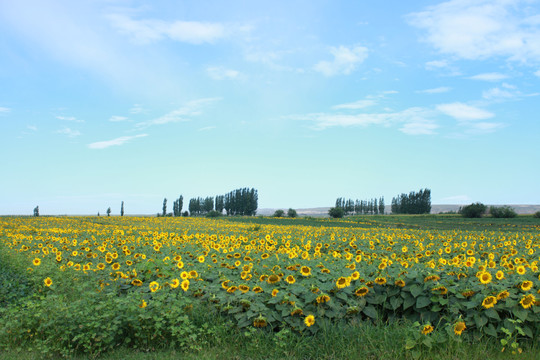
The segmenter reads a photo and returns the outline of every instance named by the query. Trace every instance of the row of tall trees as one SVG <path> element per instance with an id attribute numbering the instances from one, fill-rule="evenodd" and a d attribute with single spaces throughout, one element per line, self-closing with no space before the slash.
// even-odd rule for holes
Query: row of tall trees
<path id="1" fill-rule="evenodd" d="M 385 210 L 385 206 L 384 197 L 380 197 L 379 199 L 375 198 L 367 200 L 357 200 L 350 199 L 346 200 L 345 198 L 341 197 L 336 200 L 335 208 L 340 208 L 344 210 L 344 215 L 348 215 L 357 214 L 355 215 L 365 214 L 363 215 L 370 214 L 375 215 L 380 214 L 384 214 Z"/>
<path id="2" fill-rule="evenodd" d="M 429 214 L 431 211 L 431 189 L 422 189 L 417 192 L 412 191 L 408 194 L 403 193 L 392 199 L 391 209 L 392 213 L 397 214 Z"/>
<path id="3" fill-rule="evenodd" d="M 224 195 L 224 208 L 226 211 L 227 215 L 244 215 L 251 216 L 255 215 L 258 207 L 258 193 L 256 189 L 252 188 L 243 188 L 234 190 Z"/>
<path id="4" fill-rule="evenodd" d="M 245 215 L 250 216 L 255 215 L 258 207 L 258 193 L 256 189 L 252 188 L 240 188 L 232 191 L 224 195 L 217 195 L 214 197 L 198 197 L 190 199 L 188 205 L 189 214 L 186 212 L 182 213 L 183 203 L 183 195 L 173 202 L 173 213 L 167 213 L 167 198 L 163 200 L 162 212 L 157 216 L 184 216 L 191 215 L 193 216 L 204 215 L 214 210 L 221 215 L 225 209 L 227 215 Z"/>

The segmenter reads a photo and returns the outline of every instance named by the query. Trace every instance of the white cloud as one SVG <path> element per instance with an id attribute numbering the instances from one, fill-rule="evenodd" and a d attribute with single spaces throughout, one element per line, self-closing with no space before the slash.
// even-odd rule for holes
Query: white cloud
<path id="1" fill-rule="evenodd" d="M 399 129 L 404 133 L 410 135 L 428 135 L 435 134 L 435 131 L 439 126 L 432 120 L 427 119 L 422 121 L 413 121 L 405 124 Z"/>
<path id="2" fill-rule="evenodd" d="M 489 133 L 493 132 L 498 129 L 499 129 L 505 126 L 504 125 L 500 123 L 490 122 L 474 122 L 476 123 L 471 123 L 467 124 L 468 128 L 469 128 L 468 132 L 471 133 Z"/>
<path id="3" fill-rule="evenodd" d="M 114 122 L 120 122 L 128 120 L 128 118 L 123 116 L 111 116 L 109 120 L 109 121 Z"/>
<path id="4" fill-rule="evenodd" d="M 106 141 L 95 142 L 87 145 L 91 149 L 102 149 L 107 148 L 113 146 L 120 146 L 132 140 L 138 138 L 145 137 L 148 135 L 146 134 L 138 134 L 140 135 L 129 136 L 125 136 L 110 140 Z"/>
<path id="5" fill-rule="evenodd" d="M 494 114 L 485 110 L 475 107 L 458 102 L 453 103 L 437 105 L 436 109 L 445 114 L 454 118 L 459 121 L 484 120 L 484 119 L 493 118 Z"/>
<path id="6" fill-rule="evenodd" d="M 452 89 L 449 87 L 440 87 L 436 88 L 428 89 L 418 91 L 416 92 L 421 93 L 431 94 L 444 93 L 449 91 Z"/>
<path id="7" fill-rule="evenodd" d="M 239 71 L 223 68 L 225 67 L 207 67 L 206 71 L 209 77 L 215 80 L 235 79 L 240 75 Z"/>
<path id="8" fill-rule="evenodd" d="M 443 53 L 448 54 L 464 59 L 484 59 L 492 57 L 504 57 L 510 60 L 525 62 L 530 61 L 537 62 L 540 57 L 540 32 L 537 14 L 529 15 L 535 8 L 530 6 L 517 6 L 520 0 L 478 0 L 474 1 L 460 0 L 452 0 L 428 7 L 425 11 L 409 14 L 407 18 L 410 24 L 426 31 L 424 40 Z"/>
<path id="9" fill-rule="evenodd" d="M 449 65 L 448 61 L 444 60 L 436 60 L 432 61 L 426 62 L 426 69 L 431 70 L 435 69 L 444 68 L 448 66 Z"/>
<path id="10" fill-rule="evenodd" d="M 27 125 L 26 128 L 33 131 L 37 131 L 38 129 L 36 126 L 32 125 Z"/>
<path id="11" fill-rule="evenodd" d="M 535 76 L 540 77 L 540 70 L 539 70 L 535 72 L 534 71 L 534 75 L 537 75 Z"/>
<path id="12" fill-rule="evenodd" d="M 68 137 L 73 138 L 81 135 L 81 134 L 78 130 L 74 130 L 66 127 L 66 128 L 61 129 L 56 131 L 56 133 L 68 136 Z"/>
<path id="13" fill-rule="evenodd" d="M 437 126 L 432 118 L 433 112 L 427 109 L 418 107 L 412 107 L 399 112 L 369 113 L 356 114 L 352 115 L 346 114 L 316 113 L 298 116 L 291 116 L 292 119 L 310 121 L 314 123 L 313 129 L 322 130 L 333 127 L 347 127 L 356 126 L 365 127 L 373 125 L 378 125 L 388 127 L 397 123 L 403 124 L 401 131 L 407 134 L 413 135 L 426 134 L 433 134 Z"/>
<path id="14" fill-rule="evenodd" d="M 331 76 L 339 74 L 349 74 L 355 70 L 357 66 L 367 58 L 368 54 L 368 50 L 366 47 L 356 46 L 350 48 L 343 46 L 336 47 L 332 47 L 330 51 L 334 57 L 333 61 L 321 61 L 314 66 L 314 70 L 320 72 L 326 76 Z"/>
<path id="15" fill-rule="evenodd" d="M 189 102 L 182 107 L 178 109 L 172 111 L 158 118 L 148 121 L 137 123 L 136 126 L 138 128 L 144 128 L 155 125 L 162 125 L 170 123 L 175 123 L 179 122 L 190 121 L 192 117 L 202 114 L 203 108 L 221 99 L 219 98 L 204 98 L 202 99 L 194 100 Z"/>
<path id="16" fill-rule="evenodd" d="M 489 100 L 508 99 L 513 98 L 517 96 L 517 93 L 495 87 L 485 91 L 483 91 L 482 96 L 485 99 Z"/>
<path id="17" fill-rule="evenodd" d="M 216 128 L 216 126 L 208 126 L 206 127 L 204 127 L 197 130 L 199 131 L 208 131 Z"/>
<path id="18" fill-rule="evenodd" d="M 128 111 L 132 114 L 138 114 L 144 111 L 142 105 L 138 104 L 134 104 L 132 108 Z"/>
<path id="19" fill-rule="evenodd" d="M 500 73 L 483 73 L 481 74 L 480 74 L 469 77 L 469 79 L 487 81 L 494 81 L 492 82 L 503 80 L 508 78 L 508 76 Z"/>
<path id="20" fill-rule="evenodd" d="M 11 110 L 11 109 L 4 107 L 0 107 L 0 115 L 2 114 L 6 114 L 10 112 Z"/>
<path id="21" fill-rule="evenodd" d="M 126 15 L 118 14 L 111 14 L 106 16 L 111 21 L 112 25 L 122 33 L 131 37 L 134 42 L 142 44 L 158 41 L 166 37 L 172 40 L 182 42 L 194 44 L 212 43 L 219 39 L 226 37 L 227 33 L 225 28 L 222 24 L 192 21 L 180 21 L 168 22 L 160 20 L 151 19 L 143 20 L 135 20 Z"/>
<path id="22" fill-rule="evenodd" d="M 372 106 L 376 104 L 376 101 L 375 101 L 371 99 L 366 99 L 364 100 L 359 100 L 351 103 L 347 103 L 338 105 L 331 107 L 334 109 L 360 109 Z"/>
<path id="23" fill-rule="evenodd" d="M 82 123 L 85 121 L 83 120 L 77 119 L 76 117 L 68 116 L 56 116 L 56 118 L 60 120 L 73 122 Z"/>

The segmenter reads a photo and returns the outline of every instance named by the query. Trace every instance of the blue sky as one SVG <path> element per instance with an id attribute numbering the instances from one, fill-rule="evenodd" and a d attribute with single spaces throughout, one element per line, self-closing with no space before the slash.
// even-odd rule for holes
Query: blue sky
<path id="1" fill-rule="evenodd" d="M 127 214 L 150 214 L 160 212 L 163 198 L 169 198 L 169 208 L 177 197 L 215 196 L 240 187 L 253 187 L 259 190 L 259 208 L 331 206 L 339 196 L 361 199 L 384 196 L 387 203 L 397 194 L 430 187 L 434 204 L 466 204 L 476 201 L 492 204 L 540 204 L 540 2 L 535 0 L 369 1 L 145 1 L 115 0 L 77 1 L 0 1 L 0 148 L 2 152 L 0 184 L 0 214 L 30 214 L 37 204 L 42 214 L 94 214 L 110 207 L 115 215 L 124 201 Z"/>

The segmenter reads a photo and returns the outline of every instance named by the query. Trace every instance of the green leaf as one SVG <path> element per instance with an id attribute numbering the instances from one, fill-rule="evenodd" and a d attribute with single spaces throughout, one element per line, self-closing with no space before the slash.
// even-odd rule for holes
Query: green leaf
<path id="1" fill-rule="evenodd" d="M 493 324 L 490 324 L 486 327 L 484 327 L 483 331 L 487 334 L 496 338 L 497 338 L 497 332 Z"/>
<path id="2" fill-rule="evenodd" d="M 412 306 L 416 303 L 416 299 L 414 297 L 410 296 L 409 296 L 405 298 L 403 304 L 403 309 L 405 310 Z"/>
<path id="3" fill-rule="evenodd" d="M 369 317 L 373 319 L 377 319 L 378 318 L 378 314 L 376 310 L 373 306 L 369 305 L 370 306 L 366 306 L 363 310 L 363 313 Z"/>
<path id="4" fill-rule="evenodd" d="M 494 308 L 489 308 L 491 309 L 488 309 L 484 312 L 486 316 L 487 316 L 493 319 L 501 321 L 499 320 L 501 320 L 497 312 Z"/>
<path id="5" fill-rule="evenodd" d="M 390 300 L 390 305 L 392 306 L 392 310 L 396 311 L 403 302 L 403 300 L 399 297 L 392 297 Z"/>
<path id="6" fill-rule="evenodd" d="M 411 286 L 410 291 L 413 296 L 413 297 L 417 298 L 423 291 L 423 290 L 419 285 L 415 284 Z"/>
<path id="7" fill-rule="evenodd" d="M 423 296 L 421 296 L 417 298 L 416 304 L 416 308 L 423 308 L 431 304 L 431 300 L 427 297 Z"/>
<path id="8" fill-rule="evenodd" d="M 477 314 L 474 317 L 475 323 L 477 327 L 479 329 L 486 325 L 488 321 L 487 317 Z"/>
<path id="9" fill-rule="evenodd" d="M 513 314 L 521 320 L 524 321 L 527 319 L 528 315 L 527 311 L 524 309 L 516 308 L 512 310 Z"/>

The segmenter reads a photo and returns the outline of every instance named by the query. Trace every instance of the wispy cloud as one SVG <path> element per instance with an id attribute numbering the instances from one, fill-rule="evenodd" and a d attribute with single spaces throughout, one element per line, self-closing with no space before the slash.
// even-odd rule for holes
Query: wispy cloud
<path id="1" fill-rule="evenodd" d="M 372 99 L 363 99 L 365 100 L 360 100 L 350 103 L 341 104 L 331 107 L 334 109 L 360 109 L 372 106 L 376 104 L 376 101 Z"/>
<path id="2" fill-rule="evenodd" d="M 207 67 L 206 71 L 209 77 L 215 80 L 235 79 L 239 76 L 240 72 L 236 70 L 229 69 L 222 67 Z"/>
<path id="3" fill-rule="evenodd" d="M 494 114 L 488 111 L 472 106 L 458 102 L 453 103 L 443 104 L 436 106 L 436 109 L 445 114 L 449 116 L 454 118 L 459 121 L 469 121 L 482 120 L 491 118 L 495 116 Z"/>
<path id="4" fill-rule="evenodd" d="M 480 74 L 469 77 L 469 79 L 477 80 L 488 81 L 494 82 L 506 79 L 508 78 L 508 76 L 500 73 L 483 73 L 481 74 Z"/>
<path id="5" fill-rule="evenodd" d="M 34 131 L 34 132 L 38 130 L 38 128 L 34 125 L 27 125 L 26 128 L 32 131 Z"/>
<path id="6" fill-rule="evenodd" d="M 418 93 L 435 94 L 441 93 L 445 93 L 451 90 L 451 88 L 449 87 L 436 87 L 438 88 L 434 88 L 422 90 L 417 91 Z"/>
<path id="7" fill-rule="evenodd" d="M 447 60 L 436 60 L 432 61 L 426 62 L 425 67 L 426 65 L 426 69 L 430 70 L 444 68 L 449 66 L 449 64 Z"/>
<path id="8" fill-rule="evenodd" d="M 135 20 L 126 15 L 120 14 L 112 14 L 105 16 L 110 20 L 112 25 L 120 32 L 129 36 L 135 43 L 145 44 L 161 40 L 167 38 L 176 41 L 194 44 L 211 43 L 227 36 L 228 30 L 223 24 L 217 23 L 190 21 L 175 21 L 169 22 L 161 20 L 151 19 Z"/>
<path id="9" fill-rule="evenodd" d="M 118 122 L 127 121 L 128 119 L 127 117 L 121 116 L 111 116 L 109 119 L 109 121 L 114 122 Z"/>
<path id="10" fill-rule="evenodd" d="M 461 59 L 484 59 L 492 57 L 503 57 L 513 61 L 537 61 L 540 56 L 540 30 L 538 21 L 533 21 L 538 15 L 538 8 L 534 14 L 534 7 L 526 6 L 519 7 L 515 5 L 519 0 L 512 1 L 504 0 L 479 0 L 475 1 L 453 0 L 429 7 L 424 11 L 410 14 L 406 17 L 410 24 L 426 31 L 423 40 L 430 44 L 442 53 L 449 54 Z"/>
<path id="11" fill-rule="evenodd" d="M 132 114 L 138 114 L 143 112 L 144 110 L 144 108 L 139 104 L 134 104 L 132 108 L 128 111 Z"/>
<path id="12" fill-rule="evenodd" d="M 404 124 L 400 129 L 403 133 L 410 135 L 431 135 L 436 133 L 436 129 L 440 127 L 431 119 L 423 119 L 421 120 L 413 120 Z"/>
<path id="13" fill-rule="evenodd" d="M 156 125 L 162 125 L 170 123 L 175 123 L 179 122 L 190 121 L 192 117 L 196 116 L 201 115 L 204 108 L 209 105 L 221 99 L 219 98 L 205 98 L 201 99 L 195 100 L 189 102 L 182 107 L 172 111 L 158 118 L 148 121 L 137 123 L 136 126 L 138 128 L 145 128 Z"/>
<path id="14" fill-rule="evenodd" d="M 74 130 L 66 127 L 62 129 L 56 131 L 56 133 L 64 135 L 68 137 L 73 138 L 81 135 L 81 134 L 78 130 Z"/>
<path id="15" fill-rule="evenodd" d="M 538 71 L 534 72 L 534 76 L 535 75 L 538 77 L 540 77 L 540 70 L 536 70 Z"/>
<path id="16" fill-rule="evenodd" d="M 314 66 L 314 70 L 321 73 L 326 76 L 332 76 L 340 74 L 344 74 L 347 75 L 356 70 L 357 66 L 363 62 L 368 56 L 368 48 L 361 46 L 348 47 L 342 46 L 337 47 L 331 47 L 330 52 L 334 58 L 332 61 L 321 61 Z"/>
<path id="17" fill-rule="evenodd" d="M 76 117 L 70 116 L 56 116 L 56 118 L 60 120 L 73 122 L 82 123 L 85 121 L 83 120 L 77 119 Z"/>
<path id="18" fill-rule="evenodd" d="M 204 127 L 197 130 L 199 131 L 208 131 L 216 128 L 216 126 L 208 126 L 206 127 Z"/>
<path id="19" fill-rule="evenodd" d="M 0 115 L 9 113 L 12 110 L 6 107 L 0 107 Z"/>
<path id="20" fill-rule="evenodd" d="M 113 146 L 120 146 L 132 140 L 138 138 L 145 137 L 148 135 L 146 134 L 137 134 L 139 135 L 129 136 L 125 136 L 106 141 L 101 141 L 88 144 L 89 149 L 104 149 Z"/>

